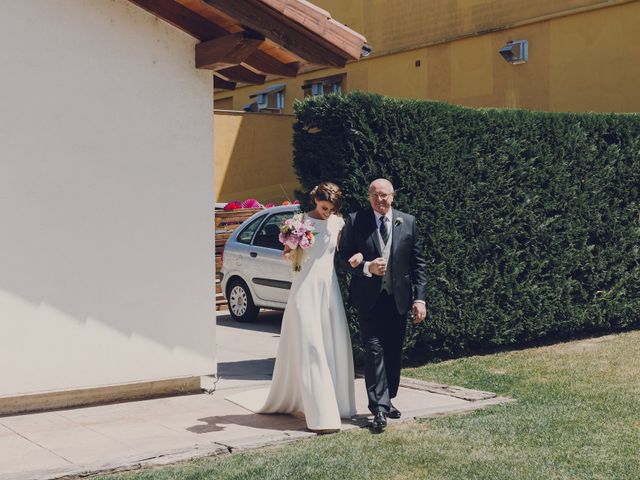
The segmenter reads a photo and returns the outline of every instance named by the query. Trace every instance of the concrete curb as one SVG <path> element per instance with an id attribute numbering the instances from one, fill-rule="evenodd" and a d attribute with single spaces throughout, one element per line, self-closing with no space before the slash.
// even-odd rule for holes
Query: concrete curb
<path id="1" fill-rule="evenodd" d="M 407 377 L 401 377 L 400 386 L 402 387 L 444 395 L 473 402 L 494 398 L 498 395 L 496 393 L 469 389 L 461 387 L 453 386 L 431 382 L 422 381 Z"/>

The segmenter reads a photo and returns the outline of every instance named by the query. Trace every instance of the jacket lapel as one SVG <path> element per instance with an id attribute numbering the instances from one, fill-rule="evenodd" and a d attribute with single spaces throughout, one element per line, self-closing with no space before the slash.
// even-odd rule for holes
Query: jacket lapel
<path id="1" fill-rule="evenodd" d="M 399 243 L 400 236 L 403 226 L 403 221 L 398 221 L 399 216 L 397 211 L 394 208 L 392 211 L 392 218 L 391 233 L 392 237 L 391 253 L 391 257 L 394 257 L 400 242 Z"/>

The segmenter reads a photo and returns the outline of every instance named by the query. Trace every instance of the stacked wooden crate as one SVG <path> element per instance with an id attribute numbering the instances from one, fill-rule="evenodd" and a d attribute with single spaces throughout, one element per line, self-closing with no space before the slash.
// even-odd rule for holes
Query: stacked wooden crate
<path id="1" fill-rule="evenodd" d="M 224 247 L 227 240 L 236 229 L 247 219 L 257 212 L 261 210 L 260 208 L 248 208 L 225 211 L 220 211 L 216 210 L 215 215 L 215 258 L 216 280 L 216 310 L 227 309 L 227 303 L 221 288 L 221 281 L 220 272 L 222 265 Z"/>

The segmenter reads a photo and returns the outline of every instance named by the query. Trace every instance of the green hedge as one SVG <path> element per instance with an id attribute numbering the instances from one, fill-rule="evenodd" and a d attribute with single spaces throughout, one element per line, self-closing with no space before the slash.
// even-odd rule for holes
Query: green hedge
<path id="1" fill-rule="evenodd" d="M 294 131 L 294 167 L 305 191 L 324 179 L 340 183 L 346 195 L 346 212 L 367 204 L 367 189 L 372 178 L 388 177 L 396 188 L 395 206 L 417 217 L 428 265 L 428 318 L 424 325 L 410 329 L 406 353 L 413 360 L 441 358 L 598 332 L 618 331 L 640 325 L 640 115 L 547 113 L 519 110 L 473 109 L 434 102 L 398 99 L 359 93 L 311 98 L 297 104 Z M 349 314 L 355 345 L 359 346 L 355 315 Z"/>

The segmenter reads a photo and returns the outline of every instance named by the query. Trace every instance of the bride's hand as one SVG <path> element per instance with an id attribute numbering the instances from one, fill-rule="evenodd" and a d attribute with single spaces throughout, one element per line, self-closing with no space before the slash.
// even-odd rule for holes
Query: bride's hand
<path id="1" fill-rule="evenodd" d="M 356 268 L 358 266 L 363 262 L 364 258 L 362 253 L 357 253 L 350 257 L 348 261 L 352 268 Z"/>
<path id="2" fill-rule="evenodd" d="M 286 245 L 282 254 L 283 258 L 287 261 L 291 261 L 292 260 L 291 255 L 291 248 L 287 246 Z"/>

